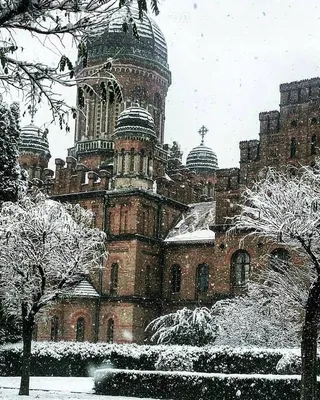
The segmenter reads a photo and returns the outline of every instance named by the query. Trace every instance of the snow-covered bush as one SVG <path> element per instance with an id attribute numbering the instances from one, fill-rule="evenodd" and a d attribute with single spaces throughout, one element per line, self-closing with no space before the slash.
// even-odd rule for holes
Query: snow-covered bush
<path id="1" fill-rule="evenodd" d="M 213 312 L 215 323 L 218 327 L 215 345 L 220 346 L 230 346 L 234 347 L 243 346 L 255 346 L 275 348 L 278 347 L 295 347 L 299 345 L 301 328 L 302 323 L 301 316 L 302 309 L 295 305 L 290 304 L 282 293 L 275 293 L 271 288 L 261 284 L 250 283 L 247 295 L 220 301 L 214 305 L 211 312 Z"/>
<path id="2" fill-rule="evenodd" d="M 206 347 L 154 345 L 117 344 L 78 342 L 33 342 L 31 358 L 31 374 L 39 376 L 90 376 L 93 369 L 104 368 L 107 361 L 112 368 L 117 369 L 142 370 L 184 370 L 210 373 L 279 374 L 275 367 L 284 355 L 297 353 L 297 349 L 278 349 L 240 348 L 205 346 Z M 0 346 L 0 368 L 0 375 L 16 376 L 20 374 L 21 368 L 22 343 L 8 344 Z"/>
<path id="3" fill-rule="evenodd" d="M 159 344 L 172 344 L 187 345 L 202 346 L 211 343 L 213 343 L 216 335 L 216 328 L 213 316 L 211 312 L 208 308 L 203 307 L 192 310 L 185 308 L 177 311 L 177 312 L 158 317 L 149 324 L 146 329 L 152 333 L 150 341 Z"/>
<path id="4" fill-rule="evenodd" d="M 194 360 L 197 359 L 197 355 L 195 355 L 193 351 L 188 351 L 188 347 L 184 346 L 177 349 L 179 351 L 173 351 L 172 345 L 168 348 L 163 351 L 159 353 L 159 356 L 155 364 L 155 369 L 165 371 L 194 371 Z"/>
<path id="5" fill-rule="evenodd" d="M 266 400 L 283 399 L 298 400 L 299 389 L 300 383 L 296 376 L 291 378 L 287 376 L 240 375 L 208 374 L 193 372 L 149 371 L 99 370 L 95 372 L 94 387 L 97 394 L 113 396 L 135 396 L 149 398 L 163 398 L 164 394 L 168 398 L 172 399 L 195 400 L 221 399 L 226 400 L 234 400 L 238 398 L 244 400 L 256 400 L 261 399 Z"/>
<path id="6" fill-rule="evenodd" d="M 292 351 L 285 353 L 282 357 L 278 362 L 276 366 L 276 369 L 277 373 L 282 374 L 301 374 L 301 356 L 300 351 L 296 350 L 297 351 Z"/>

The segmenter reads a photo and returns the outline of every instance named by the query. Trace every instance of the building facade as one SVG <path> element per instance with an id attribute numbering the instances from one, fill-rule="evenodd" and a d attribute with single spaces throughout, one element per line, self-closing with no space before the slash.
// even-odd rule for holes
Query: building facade
<path id="1" fill-rule="evenodd" d="M 320 129 L 320 78 L 280 85 L 280 110 L 260 113 L 260 128 L 259 139 L 240 142 L 240 168 L 219 169 L 216 154 L 204 144 L 206 127 L 200 129 L 201 143 L 191 150 L 183 166 L 178 146 L 165 145 L 165 100 L 171 81 L 165 40 L 157 24 L 147 15 L 137 23 L 140 40 L 136 41 L 129 23 L 127 32 L 123 32 L 123 23 L 138 12 L 129 3 L 113 14 L 103 32 L 88 41 L 88 56 L 84 65 L 80 59 L 77 72 L 79 79 L 83 77 L 94 89 L 94 94 L 85 93 L 83 108 L 77 119 L 73 146 L 65 160 L 55 159 L 56 171 L 48 170 L 50 154 L 46 134 L 33 125 L 24 128 L 22 134 L 20 163 L 29 173 L 30 180 L 40 184 L 49 196 L 57 201 L 77 203 L 94 213 L 93 226 L 106 232 L 109 256 L 106 261 L 75 288 L 71 297 L 47 309 L 47 318 L 39 321 L 37 328 L 37 340 L 65 340 L 143 343 L 146 339 L 145 327 L 155 318 L 183 307 L 210 306 L 217 300 L 242 292 L 251 274 L 258 271 L 272 258 L 291 256 L 280 245 L 267 243 L 252 239 L 240 243 L 241 235 L 225 235 L 231 219 L 237 212 L 243 189 L 254 182 L 265 167 L 311 165 L 319 151 Z M 101 87 L 108 84 L 102 67 L 114 56 L 112 71 L 120 84 L 123 92 L 123 101 L 102 101 L 98 94 Z"/>

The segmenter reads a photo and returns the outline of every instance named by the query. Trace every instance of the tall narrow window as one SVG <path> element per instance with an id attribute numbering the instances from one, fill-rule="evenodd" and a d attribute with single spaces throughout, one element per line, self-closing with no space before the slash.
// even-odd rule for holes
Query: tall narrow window
<path id="1" fill-rule="evenodd" d="M 204 293 L 208 290 L 209 286 L 209 266 L 206 264 L 199 264 L 196 271 L 196 290 L 198 294 Z"/>
<path id="2" fill-rule="evenodd" d="M 250 266 L 250 257 L 248 253 L 244 251 L 237 251 L 237 252 L 233 254 L 232 259 L 231 274 L 232 282 L 233 286 L 241 286 L 245 285 L 248 281 L 249 280 Z"/>
<path id="3" fill-rule="evenodd" d="M 58 341 L 59 323 L 59 318 L 57 316 L 53 316 L 51 320 L 51 341 Z"/>
<path id="4" fill-rule="evenodd" d="M 144 174 L 144 165 L 145 153 L 144 149 L 141 149 L 140 154 L 140 159 L 139 172 L 140 174 Z"/>
<path id="5" fill-rule="evenodd" d="M 296 138 L 292 138 L 291 140 L 290 149 L 290 157 L 292 158 L 296 157 L 297 151 L 297 142 Z"/>
<path id="6" fill-rule="evenodd" d="M 171 291 L 173 294 L 178 293 L 180 293 L 181 289 L 181 268 L 178 264 L 174 264 L 171 269 Z"/>
<path id="7" fill-rule="evenodd" d="M 271 252 L 269 260 L 269 267 L 273 269 L 276 272 L 283 273 L 286 268 L 287 268 L 289 260 L 290 260 L 290 256 L 289 252 L 285 249 L 281 248 L 276 248 Z"/>
<path id="8" fill-rule="evenodd" d="M 76 332 L 76 341 L 81 342 L 85 341 L 84 340 L 85 326 L 85 321 L 83 317 L 79 317 L 77 321 Z"/>
<path id="9" fill-rule="evenodd" d="M 114 321 L 111 317 L 107 322 L 107 338 L 106 338 L 108 343 L 113 343 L 114 339 Z"/>
<path id="10" fill-rule="evenodd" d="M 317 140 L 317 136 L 315 135 L 313 135 L 311 139 L 311 154 L 314 155 L 316 154 Z"/>
<path id="11" fill-rule="evenodd" d="M 113 263 L 111 267 L 110 286 L 110 293 L 111 295 L 115 295 L 117 294 L 118 286 L 118 265 L 117 263 Z"/>
<path id="12" fill-rule="evenodd" d="M 150 296 L 151 292 L 151 268 L 148 264 L 148 266 L 146 266 L 145 275 L 145 293 L 147 297 Z"/>
<path id="13" fill-rule="evenodd" d="M 99 209 L 98 205 L 93 205 L 92 208 L 92 225 L 91 223 L 92 227 L 92 228 L 96 228 L 97 226 L 97 221 L 98 209 Z"/>
<path id="14" fill-rule="evenodd" d="M 125 150 L 123 149 L 121 149 L 121 174 L 124 174 L 125 172 Z"/>
<path id="15" fill-rule="evenodd" d="M 134 148 L 131 148 L 130 153 L 130 172 L 134 172 L 134 155 L 135 151 Z"/>
<path id="16" fill-rule="evenodd" d="M 125 205 L 120 207 L 120 233 L 125 233 L 127 232 L 128 218 L 128 213 L 127 206 Z"/>

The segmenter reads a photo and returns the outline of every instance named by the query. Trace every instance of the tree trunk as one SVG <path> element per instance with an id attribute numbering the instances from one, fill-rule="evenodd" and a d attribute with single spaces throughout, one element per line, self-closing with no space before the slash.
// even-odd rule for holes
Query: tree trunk
<path id="1" fill-rule="evenodd" d="M 317 335 L 317 324 L 304 324 L 302 333 L 301 350 L 302 368 L 301 373 L 301 389 L 300 400 L 317 400 Z"/>
<path id="2" fill-rule="evenodd" d="M 318 327 L 318 318 L 320 307 L 320 276 L 317 280 L 311 287 L 309 293 L 306 307 L 304 324 L 302 332 L 301 349 L 301 359 L 302 363 L 301 376 L 301 383 L 300 400 L 317 400 L 317 349 Z"/>
<path id="3" fill-rule="evenodd" d="M 31 348 L 32 336 L 34 321 L 29 319 L 27 313 L 27 306 L 23 304 L 22 307 L 22 329 L 23 343 L 22 364 L 21 379 L 20 386 L 19 395 L 29 395 L 30 370 L 31 356 Z"/>

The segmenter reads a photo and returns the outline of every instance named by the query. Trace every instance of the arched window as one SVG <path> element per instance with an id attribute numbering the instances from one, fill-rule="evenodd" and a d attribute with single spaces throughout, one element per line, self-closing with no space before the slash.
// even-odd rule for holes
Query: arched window
<path id="1" fill-rule="evenodd" d="M 107 338 L 106 338 L 108 343 L 113 343 L 114 339 L 114 321 L 111 317 L 107 322 Z"/>
<path id="2" fill-rule="evenodd" d="M 125 172 L 125 150 L 123 149 L 121 149 L 121 171 L 120 171 L 123 175 Z"/>
<path id="3" fill-rule="evenodd" d="M 110 285 L 110 293 L 111 295 L 115 295 L 117 294 L 118 284 L 118 265 L 119 264 L 115 263 L 111 266 Z"/>
<path id="4" fill-rule="evenodd" d="M 269 260 L 269 267 L 273 269 L 276 273 L 277 272 L 283 273 L 287 266 L 290 259 L 290 255 L 289 253 L 286 249 L 280 248 L 276 248 L 271 252 Z"/>
<path id="5" fill-rule="evenodd" d="M 180 293 L 181 289 L 181 268 L 178 264 L 174 264 L 171 269 L 171 291 L 173 294 L 178 293 Z"/>
<path id="6" fill-rule="evenodd" d="M 57 316 L 53 316 L 51 320 L 51 341 L 58 341 L 59 323 L 59 318 Z"/>
<path id="7" fill-rule="evenodd" d="M 297 149 L 297 142 L 296 138 L 292 138 L 291 140 L 290 149 L 290 157 L 292 158 L 296 157 Z"/>
<path id="8" fill-rule="evenodd" d="M 248 281 L 249 280 L 250 266 L 250 257 L 248 253 L 244 251 L 238 251 L 232 255 L 232 266 L 231 270 L 232 276 L 232 282 L 233 286 L 241 286 L 245 285 Z"/>
<path id="9" fill-rule="evenodd" d="M 311 139 L 311 155 L 315 155 L 316 154 L 317 140 L 317 136 L 315 135 L 313 135 Z"/>
<path id="10" fill-rule="evenodd" d="M 199 264 L 196 271 L 196 292 L 199 294 L 203 293 L 207 291 L 209 287 L 209 266 L 206 264 Z"/>
<path id="11" fill-rule="evenodd" d="M 76 332 L 76 341 L 81 342 L 85 341 L 84 340 L 85 326 L 85 321 L 83 317 L 79 317 L 77 321 Z"/>

